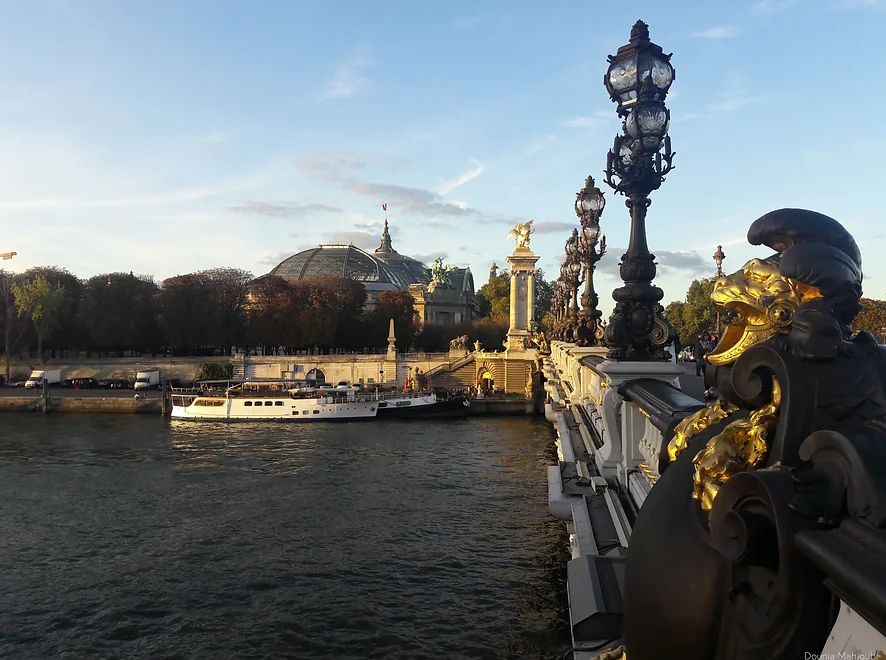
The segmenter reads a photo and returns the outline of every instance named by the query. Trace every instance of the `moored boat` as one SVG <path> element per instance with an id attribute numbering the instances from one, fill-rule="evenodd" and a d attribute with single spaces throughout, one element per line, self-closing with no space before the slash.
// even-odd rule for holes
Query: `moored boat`
<path id="1" fill-rule="evenodd" d="M 384 419 L 442 418 L 463 417 L 467 416 L 470 403 L 464 395 L 451 395 L 445 390 L 436 389 L 432 391 L 408 392 L 392 394 L 383 397 L 378 403 L 377 417 Z"/>
<path id="2" fill-rule="evenodd" d="M 325 421 L 351 421 L 375 419 L 380 401 L 375 397 L 359 395 L 356 387 L 307 386 L 288 380 L 266 380 L 262 381 L 246 381 L 221 389 L 207 388 L 197 392 L 173 393 L 171 416 L 176 419 L 230 421 L 265 420 L 310 422 Z"/>

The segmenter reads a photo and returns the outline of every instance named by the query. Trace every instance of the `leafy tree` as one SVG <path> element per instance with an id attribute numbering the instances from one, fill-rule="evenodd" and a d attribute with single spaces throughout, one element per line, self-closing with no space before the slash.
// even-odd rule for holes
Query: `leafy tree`
<path id="1" fill-rule="evenodd" d="M 203 363 L 196 376 L 196 380 L 230 380 L 233 376 L 233 363 L 227 363 L 221 364 L 219 363 Z"/>
<path id="2" fill-rule="evenodd" d="M 265 276 L 257 279 L 250 286 L 246 308 L 247 328 L 247 343 L 252 346 L 288 346 L 293 347 L 302 345 L 302 336 L 299 325 L 299 316 L 306 306 L 302 295 L 286 280 L 278 276 Z"/>
<path id="3" fill-rule="evenodd" d="M 253 277 L 251 273 L 241 269 L 229 268 L 215 268 L 198 273 L 204 289 L 204 293 L 211 302 L 212 307 L 211 322 L 207 329 L 206 342 L 227 351 L 233 344 L 241 344 L 245 338 L 245 322 L 244 307 L 247 301 L 247 293 Z"/>
<path id="4" fill-rule="evenodd" d="M 64 349 L 84 346 L 88 340 L 88 334 L 80 321 L 79 312 L 79 307 L 82 296 L 83 282 L 66 269 L 50 266 L 32 268 L 24 273 L 24 278 L 29 281 L 39 276 L 44 277 L 49 284 L 61 287 L 65 292 L 56 315 L 57 319 L 57 327 L 45 336 L 50 349 Z"/>
<path id="5" fill-rule="evenodd" d="M 43 365 L 44 361 L 42 349 L 43 341 L 59 323 L 60 313 L 66 306 L 66 290 L 60 283 L 52 284 L 44 275 L 40 274 L 21 285 L 14 284 L 12 288 L 15 299 L 15 303 L 20 315 L 28 313 L 33 323 L 37 335 L 39 363 Z"/>
<path id="6" fill-rule="evenodd" d="M 412 346 L 417 330 L 416 314 L 412 295 L 407 291 L 393 290 L 395 291 L 383 291 L 379 295 L 375 309 L 368 316 L 367 321 L 370 345 L 380 347 L 386 344 L 390 323 L 390 319 L 394 319 L 394 327 L 398 345 L 404 348 Z"/>
<path id="7" fill-rule="evenodd" d="M 481 317 L 497 317 L 508 316 L 510 311 L 510 274 L 507 270 L 492 276 L 488 282 L 479 288 L 477 294 Z"/>
<path id="8" fill-rule="evenodd" d="M 6 271 L 0 271 L 0 305 L 3 311 L 4 321 L 4 338 L 3 351 L 5 358 L 5 383 L 10 381 L 10 355 L 11 351 L 27 328 L 26 320 L 21 318 L 16 307 L 13 288 L 22 279 L 14 274 Z"/>
<path id="9" fill-rule="evenodd" d="M 160 323 L 169 346 L 174 349 L 187 350 L 190 355 L 194 348 L 206 345 L 213 314 L 212 303 L 204 291 L 202 278 L 196 273 L 169 278 L 161 282 L 159 300 Z"/>
<path id="10" fill-rule="evenodd" d="M 882 341 L 886 336 L 886 301 L 867 298 L 862 298 L 860 302 L 863 308 L 861 312 L 857 315 L 852 324 L 852 329 L 857 332 L 862 331 L 867 331 L 871 333 Z"/>
<path id="11" fill-rule="evenodd" d="M 303 332 L 303 340 L 306 346 L 316 346 L 322 348 L 339 348 L 352 349 L 363 346 L 363 318 L 362 311 L 366 301 L 366 291 L 362 284 L 356 281 L 343 278 L 320 277 L 302 280 L 294 283 L 293 287 L 303 295 L 307 303 L 300 316 L 299 322 Z"/>
<path id="12" fill-rule="evenodd" d="M 677 332 L 681 345 L 692 345 L 703 330 L 715 331 L 717 322 L 717 309 L 710 298 L 717 278 L 707 278 L 691 282 L 684 301 L 673 301 L 665 308 L 665 315 Z M 720 317 L 720 324 L 721 332 L 737 318 L 735 313 L 721 310 Z"/>
<path id="13" fill-rule="evenodd" d="M 160 329 L 157 317 L 157 300 L 159 289 L 151 277 L 137 277 L 131 273 L 111 273 L 94 276 L 84 284 L 80 310 L 81 321 L 88 330 L 91 341 L 99 348 L 120 351 L 131 349 L 147 349 L 156 350 L 160 344 Z"/>
<path id="14" fill-rule="evenodd" d="M 552 306 L 555 287 L 555 282 L 544 279 L 545 274 L 542 269 L 537 269 L 534 277 L 535 289 L 535 318 L 541 320 L 549 314 Z"/>

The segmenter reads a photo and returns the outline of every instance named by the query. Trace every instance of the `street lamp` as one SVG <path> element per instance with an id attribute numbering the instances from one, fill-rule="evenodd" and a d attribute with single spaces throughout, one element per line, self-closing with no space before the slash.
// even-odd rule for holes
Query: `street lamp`
<path id="1" fill-rule="evenodd" d="M 572 234 L 567 241 L 565 246 L 566 254 L 566 261 L 565 265 L 566 281 L 571 294 L 571 306 L 568 324 L 569 327 L 567 340 L 575 341 L 578 328 L 578 290 L 581 278 L 582 265 L 579 258 L 580 246 L 580 240 L 577 228 L 573 230 Z"/>
<path id="2" fill-rule="evenodd" d="M 605 199 L 602 192 L 595 184 L 593 177 L 587 176 L 584 188 L 576 194 L 575 211 L 582 227 L 579 243 L 578 257 L 584 266 L 585 289 L 581 299 L 582 307 L 581 313 L 582 322 L 578 330 L 577 342 L 579 346 L 593 346 L 598 344 L 602 338 L 601 312 L 597 308 L 599 300 L 593 285 L 593 274 L 596 262 L 602 258 L 606 251 L 606 236 L 601 237 L 599 221 L 605 205 Z M 599 239 L 599 252 L 597 249 Z"/>
<path id="3" fill-rule="evenodd" d="M 716 276 L 718 279 L 723 277 L 722 263 L 726 256 L 722 250 L 722 246 L 718 244 L 716 253 L 714 253 L 713 258 L 717 266 L 717 271 Z M 719 307 L 717 307 L 716 318 L 716 329 L 718 338 L 720 334 L 721 314 Z"/>
<path id="4" fill-rule="evenodd" d="M 615 137 L 614 146 L 607 156 L 606 183 L 618 193 L 624 194 L 631 216 L 631 229 L 628 248 L 620 263 L 620 275 L 625 285 L 612 292 L 616 304 L 605 334 L 605 342 L 610 347 L 609 358 L 617 360 L 669 360 L 666 348 L 675 339 L 675 331 L 665 317 L 661 303 L 663 291 L 652 284 L 656 271 L 655 256 L 649 252 L 646 235 L 646 212 L 651 203 L 648 195 L 658 188 L 672 168 L 673 154 L 668 134 L 670 115 L 663 101 L 676 75 L 669 58 L 649 37 L 648 25 L 638 20 L 631 30 L 630 43 L 620 48 L 615 56 L 609 56 L 610 66 L 603 80 L 613 102 L 617 103 L 617 115 L 623 119 L 623 133 Z"/>

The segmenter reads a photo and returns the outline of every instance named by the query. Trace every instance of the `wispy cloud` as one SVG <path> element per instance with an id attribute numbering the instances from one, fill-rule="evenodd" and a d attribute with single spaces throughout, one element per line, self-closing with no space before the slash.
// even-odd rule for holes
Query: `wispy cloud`
<path id="1" fill-rule="evenodd" d="M 154 195 L 135 196 L 126 198 L 85 200 L 81 199 L 41 199 L 13 201 L 15 200 L 0 201 L 0 209 L 57 208 L 63 209 L 68 208 L 108 208 L 134 206 L 161 206 L 182 204 L 220 194 L 221 190 L 203 189 L 189 189 Z"/>
<path id="2" fill-rule="evenodd" d="M 453 216 L 465 216 L 477 213 L 472 209 L 442 200 L 438 193 L 428 190 L 385 184 L 372 183 L 357 181 L 346 181 L 342 183 L 342 189 L 373 198 L 388 203 L 389 211 L 404 215 L 413 215 L 421 217 L 446 215 Z"/>
<path id="3" fill-rule="evenodd" d="M 289 202 L 280 202 L 272 203 L 253 201 L 246 201 L 238 205 L 228 207 L 228 210 L 234 213 L 288 219 L 301 218 L 320 213 L 341 214 L 341 209 L 317 203 L 301 204 Z"/>
<path id="4" fill-rule="evenodd" d="M 760 0 L 751 7 L 751 13 L 758 16 L 765 15 L 769 15 L 781 12 L 787 10 L 795 4 L 794 0 Z"/>
<path id="5" fill-rule="evenodd" d="M 356 153 L 349 151 L 319 153 L 295 158 L 292 165 L 298 170 L 317 180 L 325 182 L 333 182 L 340 181 L 342 177 L 342 170 L 349 169 L 361 169 L 365 168 L 365 163 Z"/>
<path id="6" fill-rule="evenodd" d="M 692 38 L 715 40 L 729 38 L 737 36 L 739 32 L 738 29 L 732 26 L 719 26 L 698 31 L 691 34 Z"/>
<path id="7" fill-rule="evenodd" d="M 577 222 L 573 223 L 553 221 L 543 221 L 532 224 L 536 234 L 557 233 L 569 233 L 575 227 L 577 227 Z"/>
<path id="8" fill-rule="evenodd" d="M 481 22 L 481 18 L 474 16 L 476 17 L 462 17 L 457 19 L 453 22 L 453 26 L 457 29 L 462 30 L 469 30 L 477 28 Z"/>
<path id="9" fill-rule="evenodd" d="M 377 235 L 368 232 L 352 231 L 338 231 L 330 234 L 327 239 L 323 241 L 324 244 L 341 245 L 354 245 L 364 250 L 371 250 L 378 247 L 379 239 Z"/>
<path id="10" fill-rule="evenodd" d="M 587 116 L 579 116 L 559 122 L 562 126 L 574 128 L 595 128 L 605 123 L 613 121 L 617 118 L 615 112 L 608 112 L 604 110 L 598 110 Z"/>
<path id="11" fill-rule="evenodd" d="M 449 257 L 448 253 L 440 251 L 442 252 L 434 252 L 423 254 L 416 254 L 412 257 L 425 264 L 430 264 L 434 262 L 438 257 L 445 260 Z"/>
<path id="12" fill-rule="evenodd" d="M 711 266 L 698 252 L 654 250 L 658 273 L 662 275 L 677 272 L 686 277 L 699 277 L 711 275 Z M 607 250 L 607 254 L 598 264 L 596 269 L 604 275 L 615 278 L 620 278 L 619 267 L 621 256 L 627 251 L 623 248 L 612 247 Z"/>
<path id="13" fill-rule="evenodd" d="M 296 253 L 289 251 L 287 252 L 277 252 L 268 254 L 261 258 L 259 262 L 260 264 L 274 267 L 281 263 L 281 262 Z"/>
<path id="14" fill-rule="evenodd" d="M 319 100 L 343 99 L 355 96 L 364 91 L 368 83 L 365 73 L 366 69 L 374 64 L 373 60 L 368 56 L 366 47 L 362 46 L 355 49 L 354 53 L 343 61 L 334 72 L 328 86 L 320 95 Z"/>
<path id="15" fill-rule="evenodd" d="M 484 173 L 487 169 L 485 165 L 479 161 L 473 160 L 474 167 L 462 173 L 454 180 L 443 185 L 438 192 L 441 195 L 445 195 L 455 190 Z"/>
<path id="16" fill-rule="evenodd" d="M 533 138 L 529 145 L 525 149 L 523 154 L 527 156 L 532 155 L 544 149 L 552 144 L 556 141 L 556 137 L 553 135 L 545 135 Z"/>

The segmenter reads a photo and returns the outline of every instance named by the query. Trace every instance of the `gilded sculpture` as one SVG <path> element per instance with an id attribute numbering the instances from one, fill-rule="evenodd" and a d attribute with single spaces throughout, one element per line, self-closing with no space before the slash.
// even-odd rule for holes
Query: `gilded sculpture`
<path id="1" fill-rule="evenodd" d="M 528 249 L 530 244 L 530 236 L 535 230 L 533 226 L 534 221 L 532 220 L 526 223 L 517 224 L 515 228 L 510 231 L 507 238 L 515 240 L 517 249 L 524 248 Z"/>
<path id="2" fill-rule="evenodd" d="M 444 266 L 442 257 L 438 257 L 434 262 L 431 268 L 431 280 L 434 285 L 440 287 L 447 287 L 451 286 L 451 275 L 454 269 L 451 265 L 446 265 Z"/>
<path id="3" fill-rule="evenodd" d="M 717 280 L 712 298 L 717 305 L 740 314 L 708 358 L 706 381 L 711 399 L 704 409 L 680 421 L 661 457 L 660 476 L 647 496 L 633 526 L 625 566 L 623 636 L 626 657 L 635 660 L 719 658 L 789 660 L 824 648 L 836 616 L 835 603 L 872 592 L 886 603 L 886 560 L 879 548 L 886 547 L 886 349 L 868 332 L 853 333 L 850 326 L 861 308 L 861 254 L 853 238 L 836 220 L 812 211 L 785 208 L 762 216 L 749 227 L 748 242 L 769 247 L 774 253 L 748 262 L 737 272 Z M 875 615 L 886 622 L 886 608 L 879 607 Z"/>

